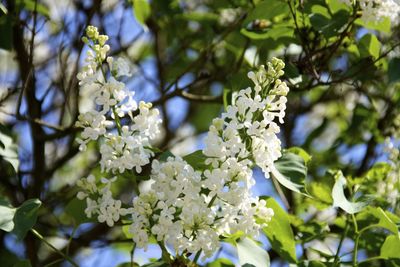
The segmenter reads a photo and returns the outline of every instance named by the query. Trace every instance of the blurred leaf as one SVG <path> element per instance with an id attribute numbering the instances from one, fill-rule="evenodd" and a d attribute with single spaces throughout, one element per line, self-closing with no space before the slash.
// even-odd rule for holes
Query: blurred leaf
<path id="1" fill-rule="evenodd" d="M 316 199 L 328 205 L 330 205 L 333 203 L 333 199 L 331 194 L 332 188 L 328 184 L 321 182 L 314 181 L 308 184 L 308 192 Z"/>
<path id="2" fill-rule="evenodd" d="M 250 264 L 254 266 L 255 267 L 269 267 L 270 265 L 270 261 L 268 253 L 256 243 L 250 239 L 248 238 L 244 238 L 238 241 L 236 245 L 238 253 L 239 262 L 241 266 L 242 266 L 246 264 Z"/>
<path id="3" fill-rule="evenodd" d="M 267 226 L 263 228 L 263 231 L 266 235 L 271 244 L 273 250 L 275 250 L 281 257 L 287 261 L 292 263 L 296 263 L 296 258 L 295 241 L 294 237 L 293 232 L 290 225 L 289 218 L 285 210 L 283 210 L 279 204 L 272 198 L 267 198 L 266 200 L 268 208 L 272 208 L 274 212 L 274 216 L 272 217 L 271 221 L 267 223 Z"/>
<path id="4" fill-rule="evenodd" d="M 150 17 L 151 13 L 151 8 L 147 0 L 133 0 L 133 4 L 134 14 L 136 19 L 141 25 L 145 26 L 145 24 L 146 20 Z"/>
<path id="5" fill-rule="evenodd" d="M 345 10 L 341 9 L 336 13 L 332 17 L 329 13 L 326 7 L 316 5 L 312 7 L 312 12 L 310 19 L 311 25 L 312 23 L 313 28 L 320 32 L 327 38 L 335 36 L 339 34 L 341 29 L 345 26 L 349 18 L 349 13 Z"/>
<path id="6" fill-rule="evenodd" d="M 0 3 L 0 9 L 3 13 L 7 15 L 8 14 L 8 10 L 7 9 L 4 5 L 5 4 Z"/>
<path id="7" fill-rule="evenodd" d="M 195 103 L 191 103 L 189 114 L 189 119 L 198 132 L 200 132 L 207 131 L 213 119 L 217 117 L 220 114 L 221 110 L 221 106 L 220 104 L 210 103 L 201 103 L 203 104 Z"/>
<path id="8" fill-rule="evenodd" d="M 205 164 L 205 160 L 208 158 L 203 154 L 202 150 L 198 150 L 194 152 L 183 157 L 184 160 L 196 170 L 204 170 L 208 168 L 209 167 Z"/>
<path id="9" fill-rule="evenodd" d="M 31 267 L 31 264 L 29 260 L 20 260 L 14 264 L 13 267 Z"/>
<path id="10" fill-rule="evenodd" d="M 399 247 L 400 249 L 400 238 L 398 234 L 394 235 L 389 235 L 386 239 L 384 243 L 381 248 L 380 255 L 381 257 L 389 259 L 390 258 L 400 258 Z"/>
<path id="11" fill-rule="evenodd" d="M 17 209 L 13 220 L 15 225 L 13 230 L 12 232 L 17 236 L 19 240 L 22 240 L 25 236 L 28 231 L 35 225 L 37 219 L 38 213 L 38 211 L 41 205 L 41 201 L 37 199 L 30 199 L 26 201 L 18 208 Z"/>
<path id="12" fill-rule="evenodd" d="M 379 207 L 378 208 L 369 206 L 357 215 L 357 221 L 364 221 L 364 227 L 372 227 L 370 226 L 380 227 L 384 228 L 390 231 L 394 234 L 398 234 L 398 228 L 396 224 L 399 221 L 395 222 L 391 220 L 389 217 L 386 212 Z M 362 222 L 359 224 L 362 225 Z"/>
<path id="13" fill-rule="evenodd" d="M 298 193 L 302 193 L 302 189 L 304 189 L 304 181 L 306 177 L 307 173 L 307 169 L 304 159 L 300 156 L 288 151 L 283 151 L 283 156 L 274 162 L 275 168 L 272 168 L 271 172 L 273 176 L 277 179 L 280 184 L 293 191 Z"/>
<path id="14" fill-rule="evenodd" d="M 86 207 L 86 203 L 85 200 L 81 200 L 77 198 L 74 198 L 70 201 L 69 201 L 65 208 L 65 213 L 69 215 L 72 219 L 74 222 L 75 226 L 77 226 L 83 223 L 94 221 L 90 218 L 88 218 L 85 212 Z"/>
<path id="15" fill-rule="evenodd" d="M 12 19 L 11 15 L 0 16 L 0 37 L 1 35 L 0 42 L 0 48 L 7 50 L 11 50 L 12 48 L 13 41 L 12 26 Z"/>
<path id="16" fill-rule="evenodd" d="M 270 0 L 266 1 L 260 1 L 249 13 L 246 18 L 243 24 L 247 24 L 252 21 L 258 19 L 264 19 L 268 20 L 273 18 L 279 15 L 285 14 L 285 15 L 289 14 L 289 8 L 287 4 L 285 1 L 275 0 Z"/>
<path id="17" fill-rule="evenodd" d="M 264 40 L 270 38 L 274 40 L 276 40 L 282 37 L 292 37 L 294 33 L 294 29 L 292 27 L 284 26 L 278 26 L 270 28 L 269 28 L 264 31 L 251 31 L 247 29 L 242 29 L 240 32 L 245 36 L 251 39 L 256 40 Z"/>
<path id="18" fill-rule="evenodd" d="M 234 265 L 231 261 L 231 260 L 224 258 L 220 258 L 212 262 L 207 264 L 206 266 L 209 267 L 234 267 Z"/>
<path id="19" fill-rule="evenodd" d="M 19 162 L 18 153 L 17 151 L 18 147 L 14 142 L 12 136 L 11 138 L 11 134 L 6 127 L 0 124 L 0 143 L 2 144 L 0 147 L 0 158 L 2 158 L 13 166 L 15 172 L 17 172 L 19 167 Z"/>
<path id="20" fill-rule="evenodd" d="M 175 155 L 171 152 L 168 150 L 162 153 L 158 156 L 158 160 L 161 161 L 165 162 L 170 157 L 175 157 Z"/>
<path id="21" fill-rule="evenodd" d="M 1 266 L 4 267 L 13 267 L 16 262 L 18 262 L 20 257 L 19 257 L 13 253 L 8 249 L 4 246 L 0 248 L 0 252 Z"/>
<path id="22" fill-rule="evenodd" d="M 355 22 L 355 24 L 357 24 L 367 29 L 372 30 L 377 30 L 386 33 L 390 33 L 391 31 L 391 22 L 389 17 L 385 17 L 380 20 L 376 20 L 365 22 L 365 21 L 361 19 L 357 19 Z"/>
<path id="23" fill-rule="evenodd" d="M 399 79 L 400 81 L 400 58 L 393 58 L 389 61 L 388 72 L 389 83 L 393 83 L 398 81 Z"/>
<path id="24" fill-rule="evenodd" d="M 297 155 L 303 158 L 305 165 L 307 165 L 310 161 L 312 158 L 312 156 L 308 154 L 305 150 L 299 147 L 291 147 L 287 149 L 287 152 L 289 152 Z"/>
<path id="25" fill-rule="evenodd" d="M 33 227 L 36 222 L 37 218 L 37 213 L 41 204 L 40 200 L 36 199 L 29 199 L 23 203 L 20 207 L 16 208 L 12 208 L 2 203 L 0 206 L 0 229 L 5 231 L 14 233 L 17 236 L 18 240 L 22 240 L 25 236 L 28 231 Z"/>
<path id="26" fill-rule="evenodd" d="M 13 217 L 15 216 L 16 208 L 9 207 L 6 203 L 0 203 L 0 229 L 5 231 L 8 232 L 12 231 L 14 227 Z"/>
<path id="27" fill-rule="evenodd" d="M 352 202 L 348 201 L 344 193 L 344 188 L 346 185 L 346 179 L 343 175 L 341 171 L 338 171 L 335 176 L 336 181 L 334 185 L 332 190 L 333 206 L 335 207 L 339 207 L 345 211 L 350 214 L 353 214 L 359 212 L 364 209 L 367 204 L 368 203 L 362 202 Z"/>
<path id="28" fill-rule="evenodd" d="M 375 35 L 369 33 L 367 34 L 366 34 L 359 40 L 358 47 L 360 54 L 361 57 L 367 57 L 371 56 L 375 59 L 379 58 L 381 45 L 379 41 Z"/>
<path id="29" fill-rule="evenodd" d="M 35 10 L 40 14 L 48 18 L 50 18 L 50 15 L 48 7 L 38 1 L 32 0 L 16 0 L 16 4 L 19 9 L 25 9 L 31 12 L 34 12 Z"/>
<path id="30" fill-rule="evenodd" d="M 136 263 L 134 261 L 133 263 L 129 262 L 125 262 L 125 263 L 118 264 L 117 267 L 138 267 L 141 266 Z"/>

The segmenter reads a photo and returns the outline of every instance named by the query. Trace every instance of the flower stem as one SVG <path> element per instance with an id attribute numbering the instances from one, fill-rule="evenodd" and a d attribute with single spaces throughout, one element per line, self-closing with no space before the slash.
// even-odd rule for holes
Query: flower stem
<path id="1" fill-rule="evenodd" d="M 71 258 L 63 253 L 63 252 L 59 250 L 50 243 L 38 232 L 34 229 L 29 230 L 38 238 L 42 241 L 48 246 L 61 256 L 66 260 L 72 264 L 73 266 L 78 267 L 80 266 L 71 259 L 73 258 Z"/>

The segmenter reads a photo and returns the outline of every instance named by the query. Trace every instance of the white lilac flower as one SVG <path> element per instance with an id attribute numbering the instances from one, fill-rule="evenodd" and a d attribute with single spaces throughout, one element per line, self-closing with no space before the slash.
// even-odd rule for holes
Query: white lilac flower
<path id="1" fill-rule="evenodd" d="M 385 18 L 389 18 L 392 24 L 396 25 L 399 23 L 400 7 L 400 2 L 396 0 L 356 0 L 358 1 L 350 0 L 340 0 L 348 5 L 353 6 L 357 3 L 361 10 L 361 19 L 367 22 L 373 22 L 380 21 Z"/>
<path id="2" fill-rule="evenodd" d="M 81 136 L 78 140 L 81 150 L 85 150 L 88 142 L 92 140 L 98 140 L 100 137 L 105 140 L 100 149 L 102 171 L 123 172 L 127 169 L 141 172 L 143 166 L 149 163 L 149 159 L 153 154 L 150 149 L 152 141 L 156 138 L 160 131 L 159 127 L 161 123 L 158 110 L 152 108 L 151 103 L 140 102 L 139 106 L 133 98 L 134 93 L 128 90 L 123 82 L 116 80 L 117 77 L 131 75 L 131 69 L 128 62 L 121 58 L 115 60 L 111 57 L 107 57 L 107 53 L 111 48 L 106 44 L 108 36 L 99 34 L 96 27 L 89 26 L 86 31 L 86 35 L 83 39 L 90 47 L 85 60 L 85 65 L 82 70 L 78 75 L 82 88 L 94 87 L 93 101 L 96 105 L 93 109 L 79 116 L 76 126 L 83 128 Z M 116 123 L 119 117 L 124 117 L 127 113 L 132 119 L 130 128 L 123 129 Z M 111 73 L 110 77 L 106 77 L 103 69 L 103 62 L 107 59 Z M 111 130 L 116 127 L 120 128 L 118 134 Z M 133 117 L 133 112 L 139 110 L 138 115 Z M 115 120 L 108 120 L 109 117 Z M 101 73 L 102 78 L 98 78 Z"/>
<path id="3" fill-rule="evenodd" d="M 389 163 L 391 167 L 391 171 L 388 174 L 384 180 L 378 182 L 377 188 L 377 192 L 379 196 L 383 197 L 390 204 L 392 208 L 396 209 L 400 201 L 400 166 L 399 162 L 400 156 L 400 149 L 394 145 L 395 144 L 388 137 L 385 141 L 385 150 L 388 155 L 389 159 Z"/>
<path id="4" fill-rule="evenodd" d="M 273 58 L 266 66 L 262 65 L 256 72 L 249 72 L 248 77 L 254 82 L 254 89 L 248 88 L 239 91 L 231 106 L 228 106 L 226 113 L 223 113 L 220 119 L 215 119 L 212 124 L 205 140 L 205 148 L 202 152 L 209 157 L 206 163 L 211 163 L 213 167 L 217 167 L 228 158 L 238 158 L 239 160 L 251 157 L 255 162 L 263 171 L 266 177 L 268 177 L 274 162 L 281 156 L 281 143 L 277 135 L 280 129 L 274 119 L 278 119 L 279 123 L 283 123 L 287 101 L 286 96 L 289 90 L 286 84 L 278 78 L 283 75 L 284 64 L 280 59 Z"/>
<path id="5" fill-rule="evenodd" d="M 82 200 L 86 199 L 87 206 L 85 210 L 86 215 L 90 218 L 94 215 L 97 215 L 98 222 L 106 222 L 110 227 L 114 225 L 114 222 L 118 221 L 120 217 L 126 215 L 130 210 L 121 207 L 121 201 L 113 199 L 110 189 L 111 183 L 115 181 L 115 178 L 109 180 L 103 177 L 101 180 L 100 186 L 97 185 L 95 177 L 93 175 L 89 175 L 87 178 L 83 178 L 78 180 L 77 184 L 83 191 L 78 192 L 77 197 Z"/>
<path id="6" fill-rule="evenodd" d="M 202 252 L 205 258 L 212 256 L 219 248 L 220 235 L 227 236 L 240 232 L 244 235 L 255 236 L 271 219 L 274 211 L 267 207 L 265 201 L 252 196 L 251 188 L 255 185 L 251 170 L 253 162 L 261 167 L 267 178 L 275 160 L 281 156 L 281 145 L 277 135 L 279 127 L 275 120 L 282 122 L 285 114 L 287 85 L 278 79 L 283 73 L 284 62 L 274 58 L 271 62 L 248 75 L 254 83 L 254 88 L 249 88 L 239 91 L 232 104 L 221 117 L 214 120 L 205 139 L 205 148 L 203 152 L 207 159 L 208 169 L 202 172 L 196 170 L 180 157 L 169 157 L 164 163 L 153 159 L 151 174 L 152 185 L 150 190 L 135 197 L 132 208 L 123 208 L 121 201 L 113 198 L 111 191 L 111 184 L 116 178 L 109 180 L 103 177 L 100 184 L 92 175 L 77 182 L 82 189 L 77 196 L 81 199 L 86 199 L 87 207 L 85 211 L 88 217 L 97 216 L 98 222 L 104 222 L 111 226 L 123 216 L 130 214 L 133 220 L 129 230 L 134 233 L 133 239 L 137 246 L 146 248 L 152 235 L 162 244 L 168 244 L 174 247 L 176 253 L 190 253 L 195 254 Z M 105 44 L 108 37 L 99 34 L 96 28 L 88 27 L 85 42 L 90 45 L 93 52 L 88 53 L 87 64 L 79 75 L 82 87 L 96 85 L 97 91 L 93 96 L 97 108 L 81 115 L 77 126 L 83 128 L 80 142 L 83 149 L 90 140 L 102 140 L 100 148 L 100 164 L 102 172 L 122 173 L 130 169 L 140 173 L 142 166 L 149 164 L 152 156 L 151 143 L 160 133 L 159 126 L 161 122 L 158 111 L 149 103 L 141 102 L 137 105 L 123 83 L 114 80 L 120 71 L 122 76 L 127 74 L 124 64 L 116 68 L 112 58 L 108 58 L 112 79 L 104 76 L 102 81 L 96 75 L 100 70 L 110 48 Z M 127 113 L 132 117 L 130 125 L 121 126 L 119 117 Z M 133 116 L 133 110 L 137 115 Z"/>

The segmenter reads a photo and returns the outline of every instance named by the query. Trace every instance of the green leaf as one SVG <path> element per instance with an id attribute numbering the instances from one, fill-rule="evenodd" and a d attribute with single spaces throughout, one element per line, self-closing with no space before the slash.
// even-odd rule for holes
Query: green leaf
<path id="1" fill-rule="evenodd" d="M 0 16 L 0 37 L 1 35 L 0 42 L 0 48 L 2 48 L 6 50 L 11 50 L 13 46 L 13 41 L 12 24 L 13 24 L 11 15 Z"/>
<path id="2" fill-rule="evenodd" d="M 357 215 L 357 221 L 361 221 L 359 225 L 363 225 L 363 221 L 365 227 L 370 227 L 372 226 L 384 228 L 390 231 L 394 234 L 398 234 L 398 228 L 395 222 L 390 218 L 389 217 L 387 213 L 379 207 L 378 208 L 369 206 Z"/>
<path id="3" fill-rule="evenodd" d="M 164 151 L 166 152 L 161 153 L 158 158 L 159 161 L 168 161 L 166 160 L 170 157 L 175 157 L 175 156 L 172 152 L 168 151 Z"/>
<path id="4" fill-rule="evenodd" d="M 40 200 L 36 199 L 29 199 L 23 203 L 20 207 L 16 208 L 8 207 L 3 201 L 0 207 L 0 229 L 5 231 L 14 233 L 20 241 L 24 238 L 26 234 L 33 226 L 36 222 L 37 218 L 37 213 L 41 204 Z"/>
<path id="5" fill-rule="evenodd" d="M 130 232 L 129 231 L 130 225 L 123 225 L 122 227 L 122 231 L 124 234 L 126 238 L 131 239 L 133 238 L 133 234 Z"/>
<path id="6" fill-rule="evenodd" d="M 228 259 L 224 258 L 220 258 L 212 262 L 207 264 L 206 266 L 209 267 L 234 267 L 234 264 Z"/>
<path id="7" fill-rule="evenodd" d="M 273 250 L 277 252 L 281 257 L 287 261 L 292 263 L 296 263 L 296 259 L 295 242 L 294 235 L 292 229 L 290 225 L 289 218 L 285 210 L 272 198 L 266 198 L 267 205 L 266 206 L 273 209 L 274 215 L 271 220 L 266 227 L 263 228 L 263 232 L 265 233 L 269 240 L 271 244 Z"/>
<path id="8" fill-rule="evenodd" d="M 71 217 L 75 225 L 76 226 L 80 225 L 80 224 L 93 221 L 92 219 L 87 217 L 86 213 L 84 212 L 86 208 L 86 204 L 85 200 L 81 200 L 77 198 L 75 198 L 68 202 L 68 203 L 65 208 L 65 213 Z"/>
<path id="9" fill-rule="evenodd" d="M 139 267 L 139 265 L 137 263 L 133 262 L 133 264 L 130 262 L 123 262 L 125 263 L 118 264 L 117 267 Z"/>
<path id="10" fill-rule="evenodd" d="M 41 206 L 41 201 L 37 199 L 30 199 L 26 201 L 17 209 L 17 210 L 14 217 L 14 224 L 15 224 L 14 228 L 12 232 L 17 236 L 19 240 L 22 240 L 25 236 L 28 231 L 35 225 L 37 219 L 39 207 Z"/>
<path id="11" fill-rule="evenodd" d="M 399 73 L 400 65 L 400 58 L 394 58 L 389 61 L 388 72 L 389 83 L 393 83 L 399 81 L 400 79 L 400 71 Z"/>
<path id="12" fill-rule="evenodd" d="M 338 171 L 335 176 L 335 180 L 336 180 L 332 190 L 333 206 L 335 207 L 339 207 L 345 211 L 350 214 L 353 214 L 359 212 L 364 209 L 364 207 L 368 204 L 364 202 L 352 202 L 348 201 L 344 193 L 344 188 L 346 184 L 346 179 L 343 175 L 341 171 Z"/>
<path id="13" fill-rule="evenodd" d="M 331 17 L 328 11 L 325 7 L 319 5 L 315 5 L 312 9 L 312 14 L 310 17 L 310 21 L 314 29 L 320 32 L 327 38 L 329 38 L 340 34 L 340 30 L 345 26 L 347 22 L 349 17 L 349 13 L 345 10 L 341 9 Z"/>
<path id="14" fill-rule="evenodd" d="M 4 158 L 3 159 L 11 164 L 16 172 L 18 171 L 19 166 L 19 162 L 17 150 L 17 145 L 15 144 L 11 135 L 6 127 L 0 124 L 0 158 Z"/>
<path id="15" fill-rule="evenodd" d="M 297 155 L 303 158 L 306 166 L 311 160 L 312 158 L 312 156 L 308 154 L 305 150 L 299 147 L 291 147 L 287 149 L 287 152 L 289 152 Z"/>
<path id="16" fill-rule="evenodd" d="M 391 22 L 389 17 L 385 17 L 378 21 L 374 20 L 375 21 L 371 21 L 365 22 L 365 21 L 361 19 L 357 19 L 355 22 L 355 24 L 357 24 L 367 29 L 372 30 L 377 30 L 386 33 L 391 33 Z"/>
<path id="17" fill-rule="evenodd" d="M 12 231 L 14 227 L 13 217 L 15 216 L 16 208 L 9 207 L 6 203 L 0 203 L 0 229 L 5 231 L 8 232 Z"/>
<path id="18" fill-rule="evenodd" d="M 13 267 L 31 267 L 31 264 L 29 260 L 20 260 L 14 264 Z"/>
<path id="19" fill-rule="evenodd" d="M 258 245 L 252 240 L 248 238 L 244 238 L 238 241 L 236 245 L 238 253 L 239 262 L 241 266 L 248 264 L 252 265 L 255 267 L 269 267 L 270 265 L 270 259 L 268 253 Z"/>
<path id="20" fill-rule="evenodd" d="M 380 255 L 382 257 L 387 259 L 392 258 L 400 258 L 399 247 L 400 249 L 400 239 L 398 234 L 394 235 L 389 235 L 386 239 L 381 248 Z"/>
<path id="21" fill-rule="evenodd" d="M 299 193 L 304 189 L 304 181 L 306 177 L 307 173 L 307 169 L 304 159 L 300 156 L 288 151 L 283 151 L 282 157 L 275 161 L 275 168 L 272 168 L 271 172 L 273 176 L 277 179 L 280 184 L 293 191 Z"/>
<path id="22" fill-rule="evenodd" d="M 268 20 L 280 15 L 285 14 L 285 15 L 289 14 L 289 8 L 287 4 L 285 1 L 275 0 L 270 0 L 266 1 L 261 1 L 251 10 L 247 16 L 245 22 L 244 20 L 244 24 L 247 24 L 252 21 L 258 19 L 264 19 Z"/>
<path id="23" fill-rule="evenodd" d="M 205 164 L 205 160 L 208 158 L 203 154 L 202 150 L 198 150 L 194 152 L 183 157 L 184 160 L 196 170 L 204 170 L 208 168 L 209 167 Z"/>
<path id="24" fill-rule="evenodd" d="M 48 7 L 43 4 L 39 3 L 39 1 L 31 0 L 17 0 L 16 3 L 18 8 L 21 9 L 25 9 L 31 12 L 34 12 L 35 10 L 40 14 L 48 18 L 50 17 L 50 13 Z"/>
<path id="25" fill-rule="evenodd" d="M 146 20 L 150 17 L 151 13 L 151 8 L 147 0 L 133 0 L 133 4 L 134 14 L 136 19 L 141 25 L 145 26 L 145 24 Z"/>
<path id="26" fill-rule="evenodd" d="M 359 40 L 358 47 L 360 54 L 361 57 L 367 57 L 371 56 L 375 59 L 379 57 L 381 45 L 379 41 L 375 35 L 369 33 L 367 34 L 366 34 Z"/>
<path id="27" fill-rule="evenodd" d="M 270 28 L 269 28 L 264 31 L 251 31 L 247 29 L 241 29 L 240 33 L 249 38 L 255 40 L 264 40 L 270 38 L 274 40 L 276 40 L 283 37 L 292 37 L 294 33 L 294 29 L 292 27 L 284 26 L 280 26 L 282 25 Z"/>

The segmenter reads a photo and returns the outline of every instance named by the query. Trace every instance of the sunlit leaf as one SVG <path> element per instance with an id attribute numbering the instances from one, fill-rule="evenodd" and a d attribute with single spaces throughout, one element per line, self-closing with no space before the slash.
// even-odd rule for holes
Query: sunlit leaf
<path id="1" fill-rule="evenodd" d="M 269 267 L 270 265 L 270 259 L 268 253 L 258 245 L 252 240 L 248 238 L 244 238 L 240 240 L 239 240 L 236 245 L 238 253 L 239 262 L 241 266 L 245 265 L 246 264 L 252 265 L 255 267 Z"/>
<path id="2" fill-rule="evenodd" d="M 336 181 L 334 185 L 332 190 L 333 206 L 335 207 L 339 207 L 345 211 L 350 214 L 353 214 L 359 212 L 364 209 L 364 207 L 368 204 L 364 202 L 350 202 L 346 197 L 344 193 L 344 188 L 346 185 L 346 179 L 343 175 L 341 171 L 338 171 L 335 176 Z"/>
<path id="3" fill-rule="evenodd" d="M 389 235 L 386 239 L 381 248 L 380 256 L 387 259 L 392 258 L 400 258 L 399 247 L 400 249 L 400 238 L 398 234 L 394 235 Z"/>
<path id="4" fill-rule="evenodd" d="M 136 19 L 140 24 L 144 26 L 146 21 L 150 16 L 151 12 L 151 8 L 150 5 L 147 0 L 133 0 L 133 4 L 134 14 Z"/>
<path id="5" fill-rule="evenodd" d="M 300 156 L 288 151 L 284 151 L 282 157 L 275 161 L 275 168 L 272 168 L 271 172 L 274 178 L 276 178 L 279 183 L 285 187 L 297 193 L 301 193 L 304 188 L 304 181 L 306 177 L 307 173 L 307 168 L 304 159 Z"/>
<path id="6" fill-rule="evenodd" d="M 296 258 L 295 243 L 294 235 L 286 211 L 282 209 L 280 205 L 272 198 L 269 198 L 265 201 L 268 202 L 266 206 L 273 209 L 274 215 L 271 220 L 266 227 L 263 228 L 263 231 L 266 235 L 273 249 L 284 259 L 289 262 L 294 263 L 296 262 Z"/>

